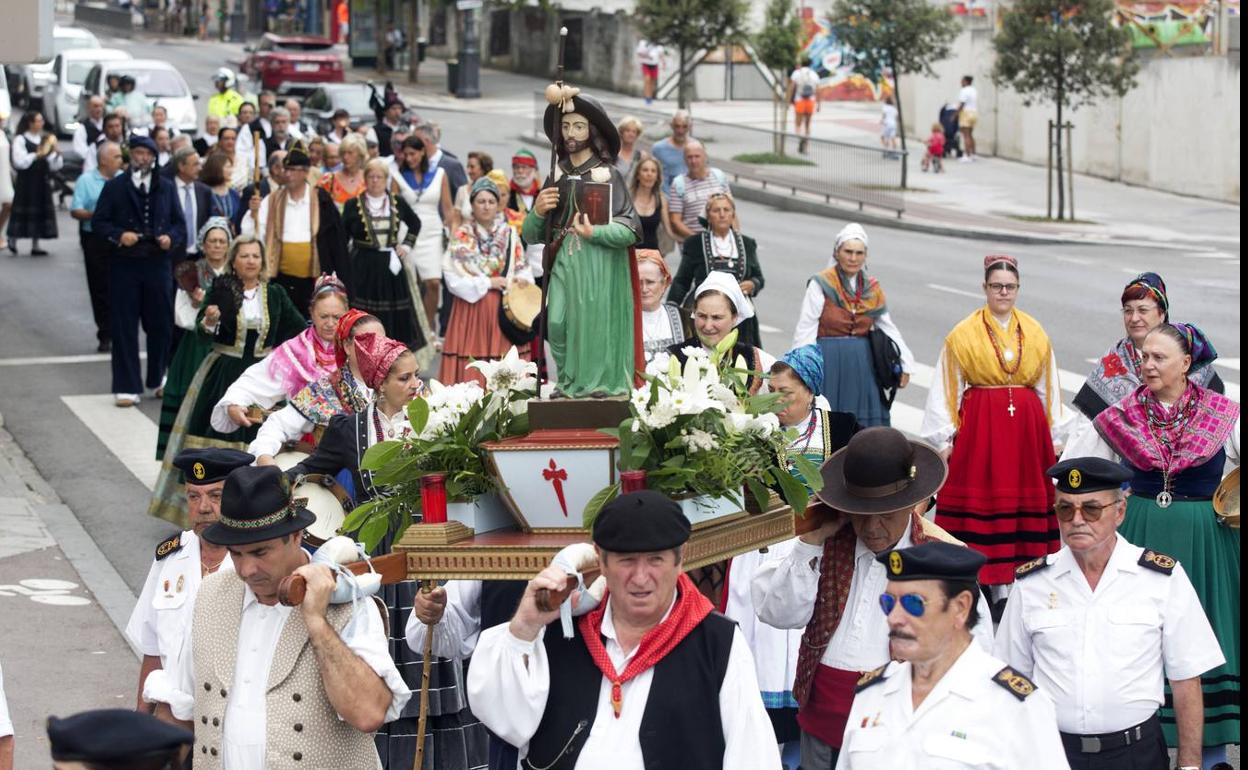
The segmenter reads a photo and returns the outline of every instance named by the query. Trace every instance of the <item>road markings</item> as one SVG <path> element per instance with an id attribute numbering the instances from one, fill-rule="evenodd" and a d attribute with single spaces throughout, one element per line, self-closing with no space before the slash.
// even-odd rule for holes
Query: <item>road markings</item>
<path id="1" fill-rule="evenodd" d="M 926 284 L 929 288 L 953 294 L 982 300 L 983 296 L 982 292 L 974 292 L 962 289 L 932 283 Z"/>
<path id="2" fill-rule="evenodd" d="M 783 330 L 779 328 L 765 324 L 760 323 L 759 328 L 760 332 L 767 333 L 783 333 Z"/>
<path id="3" fill-rule="evenodd" d="M 157 424 L 136 408 L 117 408 L 112 394 L 97 395 L 63 396 L 62 400 L 66 405 L 134 476 L 149 489 L 154 489 L 162 464 L 154 458 L 157 436 Z"/>
<path id="4" fill-rule="evenodd" d="M 83 354 L 85 355 L 61 356 L 31 357 L 0 359 L 0 366 L 26 366 L 49 365 L 63 365 L 70 364 L 111 362 L 111 354 Z M 142 351 L 139 358 L 146 360 L 147 354 Z"/>
<path id="5" fill-rule="evenodd" d="M 91 604 L 91 600 L 85 597 L 69 595 L 69 591 L 78 588 L 78 584 L 66 580 L 33 578 L 22 580 L 13 585 L 0 585 L 0 597 L 9 598 L 24 596 L 37 603 L 60 606 L 83 606 Z"/>
<path id="6" fill-rule="evenodd" d="M 1233 370 L 1237 372 L 1240 371 L 1240 358 L 1218 358 L 1215 362 L 1216 365 L 1220 367 Z"/>

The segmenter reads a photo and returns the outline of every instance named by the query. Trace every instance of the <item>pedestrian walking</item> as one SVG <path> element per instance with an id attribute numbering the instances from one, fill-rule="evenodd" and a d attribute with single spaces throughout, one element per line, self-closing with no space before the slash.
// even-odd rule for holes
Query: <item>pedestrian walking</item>
<path id="1" fill-rule="evenodd" d="M 821 78 L 804 56 L 798 60 L 796 69 L 789 75 L 788 100 L 794 106 L 794 130 L 801 138 L 799 142 L 799 153 L 807 153 L 810 138 L 814 113 L 822 109 L 818 91 Z"/>
<path id="2" fill-rule="evenodd" d="M 893 158 L 897 157 L 896 152 L 899 145 L 898 136 L 898 127 L 899 113 L 892 96 L 887 94 L 884 98 L 881 108 L 881 144 L 887 152 L 886 157 Z"/>
<path id="3" fill-rule="evenodd" d="M 177 198 L 181 207 L 186 229 L 185 245 L 180 253 L 174 255 L 175 262 L 185 259 L 196 259 L 199 255 L 199 245 L 197 235 L 206 222 L 213 216 L 213 190 L 200 179 L 202 160 L 192 147 L 184 147 L 176 152 L 172 158 L 171 164 L 175 171 L 174 181 Z"/>
<path id="4" fill-rule="evenodd" d="M 966 75 L 961 80 L 961 88 L 958 98 L 958 126 L 962 139 L 963 155 L 959 158 L 960 162 L 971 162 L 975 160 L 976 150 L 974 131 L 978 122 L 978 95 L 971 75 Z"/>
<path id="5" fill-rule="evenodd" d="M 647 105 L 652 103 L 656 93 L 658 78 L 664 50 L 663 46 L 642 38 L 638 43 L 636 50 L 636 56 L 641 69 L 643 81 L 643 96 Z"/>
<path id="6" fill-rule="evenodd" d="M 79 238 L 84 260 L 88 292 L 90 299 L 93 317 L 97 330 L 97 352 L 111 352 L 111 313 L 109 305 L 109 261 L 110 244 L 93 231 L 92 218 L 100 196 L 106 183 L 122 169 L 121 147 L 112 142 L 105 142 L 99 149 L 99 157 L 96 166 L 80 175 L 76 182 L 74 196 L 71 205 L 71 216 L 79 222 Z"/>
<path id="7" fill-rule="evenodd" d="M 1072 770 L 1126 770 L 1171 767 L 1158 711 L 1164 704 L 1163 681 L 1169 680 L 1179 742 L 1176 766 L 1200 767 L 1202 734 L 1201 675 L 1226 662 L 1182 563 L 1159 551 L 1132 545 L 1117 531 L 1125 520 L 1126 504 L 1122 486 L 1133 474 L 1120 464 L 1102 458 L 1082 457 L 1063 461 L 1047 471 L 1056 481 L 1055 510 L 1064 545 L 1056 554 L 1018 566 L 1016 585 L 995 639 L 995 654 L 1053 698 L 1063 742 Z"/>
<path id="8" fill-rule="evenodd" d="M 978 613 L 976 575 L 985 560 L 981 553 L 950 543 L 930 542 L 877 555 L 876 562 L 887 566 L 888 588 L 878 597 L 889 627 L 889 654 L 898 659 L 860 677 L 844 734 L 844 748 L 836 764 L 837 770 L 873 770 L 877 768 L 981 767 L 987 770 L 1070 770 L 1058 732 L 1053 702 L 1033 682 L 973 642 L 974 629 L 989 622 Z"/>
<path id="9" fill-rule="evenodd" d="M 44 120 L 42 114 L 37 112 L 25 112 L 19 120 L 11 151 L 12 167 L 17 173 L 11 212 L 6 231 L 8 249 L 14 256 L 18 253 L 17 240 L 31 239 L 31 256 L 46 256 L 49 252 L 39 247 L 39 241 L 58 238 L 56 211 L 52 196 L 52 174 L 63 167 L 63 158 L 58 149 L 55 135 L 44 131 Z"/>
<path id="10" fill-rule="evenodd" d="M 91 221 L 93 232 L 110 244 L 108 285 L 112 347 L 112 390 L 118 407 L 136 406 L 145 387 L 154 391 L 161 386 L 169 358 L 173 318 L 171 252 L 182 249 L 187 229 L 173 184 L 153 172 L 157 148 L 149 137 L 135 136 L 130 139 L 130 169 L 108 180 L 100 194 Z M 147 341 L 147 362 L 146 381 L 141 375 L 138 351 L 138 328 L 141 321 Z"/>
<path id="11" fill-rule="evenodd" d="M 815 343 L 823 353 L 825 379 L 820 391 L 834 411 L 852 412 L 863 426 L 890 425 L 891 418 L 888 406 L 884 402 L 874 366 L 872 335 L 878 330 L 886 339 L 875 338 L 875 345 L 891 343 L 896 344 L 901 372 L 898 388 L 907 387 L 916 363 L 888 309 L 885 294 L 877 279 L 865 272 L 869 242 L 865 229 L 853 222 L 838 233 L 834 242 L 833 255 L 826 268 L 808 281 L 795 330 L 792 348 Z"/>
<path id="12" fill-rule="evenodd" d="M 684 153 L 686 142 L 691 138 L 692 118 L 687 110 L 682 109 L 675 112 L 670 122 L 671 134 L 654 143 L 649 151 L 659 162 L 662 168 L 663 186 L 664 192 L 668 191 L 674 178 L 687 172 Z"/>
<path id="13" fill-rule="evenodd" d="M 213 78 L 215 93 L 208 99 L 207 114 L 223 120 L 238 115 L 243 98 L 236 88 L 236 77 L 234 71 L 226 67 L 216 69 Z"/>
<path id="14" fill-rule="evenodd" d="M 97 160 L 96 155 L 98 142 L 104 131 L 105 105 L 103 98 L 97 95 L 93 95 L 88 99 L 86 119 L 81 120 L 72 137 L 72 147 L 76 156 L 80 158 L 84 172 L 95 167 Z"/>
<path id="15" fill-rule="evenodd" d="M 518 149 L 511 158 L 512 177 L 509 181 L 505 208 L 512 213 L 522 222 L 533 205 L 540 190 L 540 173 L 538 160 L 532 152 L 526 149 Z M 524 241 L 526 257 L 533 277 L 538 284 L 542 284 L 544 273 L 542 244 Z"/>
<path id="16" fill-rule="evenodd" d="M 669 213 L 671 229 L 678 240 L 682 241 L 702 232 L 704 228 L 703 219 L 707 203 L 712 195 L 718 193 L 731 194 L 731 189 L 726 172 L 718 168 L 710 166 L 705 147 L 697 139 L 688 139 L 684 146 L 684 157 L 687 170 L 672 180 L 669 196 Z"/>
<path id="17" fill-rule="evenodd" d="M 1122 462 L 1131 471 L 1130 492 L 1121 533 L 1131 544 L 1162 553 L 1183 564 L 1216 635 L 1226 663 L 1208 672 L 1202 682 L 1204 717 L 1203 745 L 1205 766 L 1225 759 L 1226 745 L 1240 742 L 1240 631 L 1241 601 L 1239 531 L 1220 523 L 1211 500 L 1228 460 L 1239 465 L 1240 405 L 1191 381 L 1192 368 L 1210 364 L 1218 354 L 1202 331 L 1193 325 L 1163 323 L 1148 333 L 1141 346 L 1141 373 L 1144 384 L 1106 409 L 1068 443 L 1071 457 L 1094 456 Z M 1180 742 L 1173 705 L 1164 705 L 1160 714 L 1167 745 L 1177 747 Z M 1177 693 L 1167 692 L 1167 704 L 1177 704 Z"/>
<path id="18" fill-rule="evenodd" d="M 1045 556 L 1059 549 L 1058 528 L 1052 512 L 1053 486 L 1044 471 L 1056 462 L 1055 449 L 1068 428 L 1061 398 L 1057 362 L 1050 339 L 1038 321 L 1015 307 L 1021 286 L 1017 259 L 1009 256 L 992 254 L 984 259 L 985 305 L 957 324 L 947 337 L 937 362 L 919 435 L 949 459 L 949 479 L 939 496 L 936 522 L 988 558 L 978 580 L 991 593 L 993 620 L 997 622 L 1018 565 Z"/>
<path id="19" fill-rule="evenodd" d="M 233 172 L 233 158 L 228 154 L 219 150 L 213 150 L 204 160 L 199 180 L 207 185 L 211 194 L 210 201 L 210 211 L 212 216 L 220 216 L 231 222 L 232 228 L 236 228 L 235 222 L 242 217 L 238 214 L 242 209 L 240 192 L 231 187 L 229 182 Z"/>
<path id="20" fill-rule="evenodd" d="M 372 128 L 376 138 L 379 154 L 384 157 L 388 157 L 394 153 L 391 140 L 392 134 L 399 126 L 406 107 L 392 83 L 386 82 L 383 96 L 379 96 L 375 87 L 371 87 L 370 106 L 373 110 L 377 121 Z"/>
<path id="21" fill-rule="evenodd" d="M 638 118 L 630 115 L 622 118 L 617 124 L 617 130 L 620 136 L 620 150 L 615 165 L 625 179 L 630 181 L 633 170 L 640 159 L 644 156 L 644 152 L 636 144 L 644 132 L 644 126 Z"/>

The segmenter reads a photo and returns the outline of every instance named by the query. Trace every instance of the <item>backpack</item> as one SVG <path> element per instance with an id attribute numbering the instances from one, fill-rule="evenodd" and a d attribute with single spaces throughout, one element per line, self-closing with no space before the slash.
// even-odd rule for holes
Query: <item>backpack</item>
<path id="1" fill-rule="evenodd" d="M 885 409 L 890 409 L 900 385 L 902 374 L 902 365 L 900 348 L 894 340 L 877 327 L 873 327 L 867 335 L 871 355 L 873 372 Z"/>
<path id="2" fill-rule="evenodd" d="M 805 99 L 815 98 L 815 86 L 807 81 L 801 87 L 799 93 L 800 98 Z"/>
<path id="3" fill-rule="evenodd" d="M 687 174 L 680 174 L 673 179 L 672 184 L 672 194 L 681 197 L 685 194 L 687 182 Z M 715 167 L 710 167 L 709 171 L 713 179 L 722 186 L 726 190 L 730 189 L 726 173 L 720 169 Z"/>

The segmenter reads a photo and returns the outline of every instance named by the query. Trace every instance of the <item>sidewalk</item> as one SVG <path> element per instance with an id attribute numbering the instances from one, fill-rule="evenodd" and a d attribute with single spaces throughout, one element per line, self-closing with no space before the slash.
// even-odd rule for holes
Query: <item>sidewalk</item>
<path id="1" fill-rule="evenodd" d="M 133 708 L 138 667 L 136 654 L 116 629 L 136 600 L 67 507 L 62 504 L 2 426 L 0 418 L 0 618 L 0 663 L 3 667 L 5 693 L 14 726 L 16 745 L 14 768 L 48 767 L 50 763 L 45 724 L 49 715 L 64 716 L 91 708 Z"/>

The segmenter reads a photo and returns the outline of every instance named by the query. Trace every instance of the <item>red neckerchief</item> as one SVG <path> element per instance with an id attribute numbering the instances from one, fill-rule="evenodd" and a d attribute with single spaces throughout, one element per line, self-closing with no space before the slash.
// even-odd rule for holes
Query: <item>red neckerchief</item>
<path id="1" fill-rule="evenodd" d="M 513 179 L 510 183 L 510 189 L 523 195 L 536 195 L 539 190 L 539 183 L 535 177 L 528 189 L 520 188 Z"/>
<path id="2" fill-rule="evenodd" d="M 622 709 L 622 685 L 655 665 L 674 649 L 713 609 L 712 605 L 699 591 L 687 575 L 683 573 L 678 577 L 676 601 L 668 617 L 644 635 L 635 654 L 622 674 L 618 674 L 602 640 L 601 629 L 609 593 L 605 594 L 602 601 L 596 609 L 578 619 L 578 627 L 592 658 L 602 673 L 611 683 L 611 699 L 615 717 L 619 719 Z"/>

